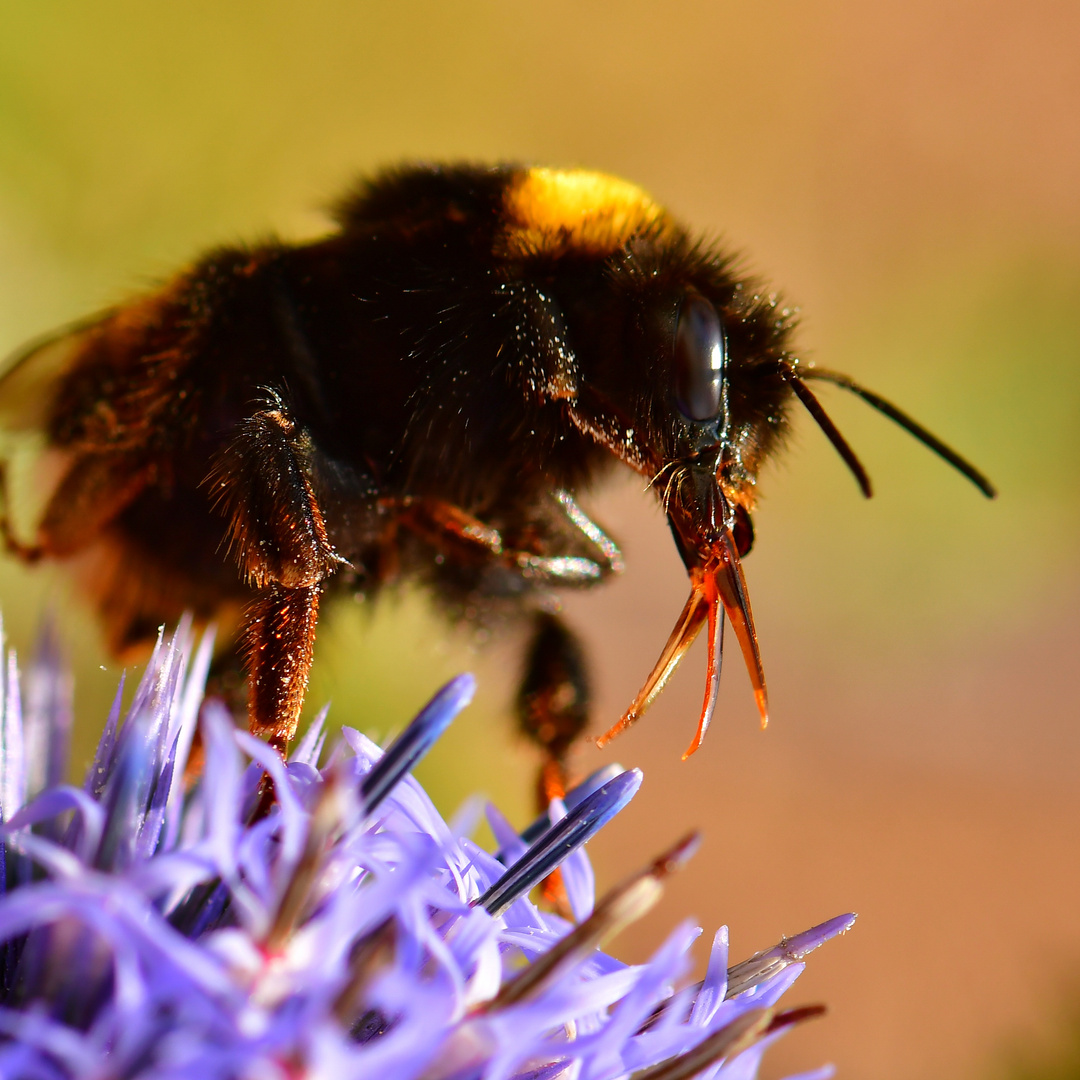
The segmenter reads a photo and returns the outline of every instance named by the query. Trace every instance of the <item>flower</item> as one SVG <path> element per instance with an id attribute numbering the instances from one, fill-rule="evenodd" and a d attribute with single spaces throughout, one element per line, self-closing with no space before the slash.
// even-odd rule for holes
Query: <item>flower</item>
<path id="1" fill-rule="evenodd" d="M 10 653 L 0 689 L 0 855 L 0 1076 L 29 1080 L 388 1078 L 392 1080 L 607 1080 L 633 1073 L 647 1080 L 673 1080 L 698 1074 L 732 1080 L 752 1077 L 765 1046 L 819 1007 L 780 1011 L 777 1001 L 798 975 L 804 954 L 851 925 L 855 916 L 841 916 L 728 969 L 726 929 L 717 932 L 704 982 L 679 989 L 698 928 L 680 924 L 647 964 L 628 967 L 600 950 L 608 938 L 654 903 L 665 877 L 693 851 L 692 836 L 596 902 L 583 843 L 633 796 L 642 778 L 638 771 L 604 770 L 578 787 L 521 835 L 489 808 L 499 851 L 493 855 L 447 826 L 409 771 L 472 696 L 472 677 L 462 675 L 443 688 L 386 752 L 349 727 L 327 753 L 323 712 L 285 763 L 202 694 L 212 646 L 182 625 L 169 642 L 160 641 L 122 721 L 119 692 L 82 788 L 62 783 L 69 718 L 67 679 L 55 646 L 42 649 L 22 682 Z M 560 864 L 574 923 L 530 902 L 529 890 Z M 205 766 L 195 781 L 187 769 L 198 732 Z"/>

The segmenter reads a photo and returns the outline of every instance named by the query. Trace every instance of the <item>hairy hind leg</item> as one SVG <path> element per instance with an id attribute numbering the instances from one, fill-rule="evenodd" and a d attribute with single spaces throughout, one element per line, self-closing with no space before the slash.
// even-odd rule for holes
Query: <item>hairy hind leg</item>
<path id="1" fill-rule="evenodd" d="M 240 424 L 232 441 L 218 457 L 206 482 L 213 500 L 228 521 L 227 539 L 244 578 L 256 592 L 248 611 L 240 646 L 248 677 L 248 716 L 251 732 L 265 738 L 283 754 L 295 734 L 308 681 L 322 585 L 344 562 L 337 554 L 329 538 L 315 490 L 319 453 L 307 432 L 295 422 L 282 396 L 270 393 L 263 407 Z"/>

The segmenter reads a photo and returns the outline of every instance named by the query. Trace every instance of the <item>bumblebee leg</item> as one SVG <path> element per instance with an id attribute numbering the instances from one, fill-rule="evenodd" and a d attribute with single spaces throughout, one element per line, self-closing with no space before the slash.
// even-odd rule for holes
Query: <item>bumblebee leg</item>
<path id="1" fill-rule="evenodd" d="M 527 652 L 523 676 L 516 700 L 516 710 L 521 731 L 544 751 L 544 762 L 538 782 L 537 797 L 540 808 L 545 810 L 552 798 L 564 796 L 566 788 L 566 758 L 571 746 L 587 726 L 590 692 L 585 660 L 580 642 L 559 617 L 543 612 L 534 614 L 533 637 Z"/>
<path id="2" fill-rule="evenodd" d="M 248 672 L 248 706 L 250 730 L 263 737 L 283 755 L 295 734 L 307 687 L 312 658 L 319 604 L 319 584 L 298 588 L 288 588 L 275 584 L 265 588 L 250 607 L 244 637 L 246 668 Z"/>
<path id="3" fill-rule="evenodd" d="M 416 499 L 402 500 L 396 505 L 398 522 L 435 545 L 460 544 L 464 553 L 494 562 L 521 576 L 547 584 L 586 587 L 622 570 L 622 556 L 616 544 L 586 516 L 568 492 L 556 491 L 547 517 L 534 524 L 532 551 L 506 545 L 500 532 L 457 506 L 436 500 Z M 589 690 L 585 662 L 579 641 L 557 616 L 538 612 L 516 705 L 521 730 L 544 751 L 544 762 L 536 793 L 541 809 L 546 808 L 551 798 L 565 793 L 567 753 L 588 722 Z"/>
<path id="4" fill-rule="evenodd" d="M 617 545 L 594 523 L 586 516 L 569 493 L 558 490 L 553 497 L 562 512 L 546 521 L 547 533 L 537 547 L 545 550 L 532 550 L 505 545 L 501 532 L 461 508 L 438 500 L 405 498 L 396 504 L 399 521 L 414 532 L 437 544 L 449 539 L 459 542 L 527 578 L 571 586 L 588 586 L 623 570 L 623 561 Z"/>
<path id="5" fill-rule="evenodd" d="M 566 521 L 573 529 L 573 535 L 579 539 L 583 538 L 590 547 L 602 578 L 621 573 L 624 567 L 621 551 L 615 541 L 604 532 L 602 528 L 587 516 L 570 493 L 564 490 L 559 490 L 554 493 L 554 498 L 561 508 Z"/>
<path id="6" fill-rule="evenodd" d="M 315 491 L 314 481 L 317 452 L 307 432 L 295 423 L 281 397 L 272 394 L 265 407 L 241 423 L 233 440 L 216 461 L 207 481 L 216 505 L 228 518 L 227 541 L 246 579 L 258 592 L 249 609 L 241 645 L 248 676 L 248 708 L 250 729 L 283 752 L 295 734 L 310 670 L 322 582 L 343 563 L 330 542 Z"/>

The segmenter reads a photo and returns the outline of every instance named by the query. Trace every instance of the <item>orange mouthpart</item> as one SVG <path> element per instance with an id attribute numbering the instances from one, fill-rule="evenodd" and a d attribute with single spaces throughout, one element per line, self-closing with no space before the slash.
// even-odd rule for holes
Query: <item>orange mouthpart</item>
<path id="1" fill-rule="evenodd" d="M 763 727 L 768 723 L 767 689 L 754 622 L 738 553 L 730 531 L 724 527 L 719 541 L 702 564 L 690 569 L 691 592 L 658 660 L 632 704 L 620 720 L 596 741 L 601 748 L 634 723 L 654 701 L 704 626 L 708 626 L 708 652 L 705 696 L 695 737 L 683 756 L 683 761 L 699 748 L 712 719 L 717 699 L 722 660 L 725 613 L 740 643 Z"/>

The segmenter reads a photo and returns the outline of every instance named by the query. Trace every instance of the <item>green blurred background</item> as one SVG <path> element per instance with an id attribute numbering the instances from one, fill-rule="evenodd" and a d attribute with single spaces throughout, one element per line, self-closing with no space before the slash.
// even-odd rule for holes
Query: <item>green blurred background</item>
<path id="1" fill-rule="evenodd" d="M 648 767 L 641 796 L 592 846 L 602 884 L 637 866 L 692 823 L 706 828 L 706 846 L 654 915 L 616 945 L 624 957 L 642 959 L 683 914 L 730 926 L 735 960 L 841 910 L 861 912 L 856 931 L 814 958 L 795 998 L 828 1000 L 832 1016 L 772 1050 L 766 1076 L 833 1059 L 847 1077 L 995 1076 L 1014 1044 L 1050 1047 L 1080 951 L 1080 727 L 1078 715 L 1080 432 L 1080 4 L 1042 0 L 594 3 L 343 3 L 0 0 L 0 347 L 6 347 L 157 281 L 209 244 L 272 233 L 304 239 L 327 227 L 320 210 L 356 173 L 405 158 L 508 159 L 599 168 L 636 180 L 682 218 L 733 243 L 803 311 L 802 355 L 851 374 L 900 403 L 985 469 L 1003 492 L 992 505 L 913 441 L 856 401 L 822 390 L 832 414 L 871 468 L 879 494 L 867 505 L 818 431 L 800 416 L 790 452 L 765 475 L 756 550 L 746 566 L 772 690 L 774 724 L 761 735 L 743 672 L 731 658 L 718 719 L 702 752 L 681 764 L 700 706 L 704 660 L 697 649 L 644 723 L 605 752 L 581 749 L 582 770 L 612 759 Z M 381 737 L 393 731 L 447 675 L 468 666 L 481 677 L 481 698 L 424 769 L 424 779 L 448 813 L 472 790 L 488 792 L 524 823 L 534 761 L 505 722 L 521 643 L 499 640 L 482 651 L 429 616 L 423 598 L 409 594 L 377 611 L 347 606 L 321 632 L 310 702 Z M 566 604 L 597 658 L 597 730 L 619 716 L 654 659 L 686 594 L 685 578 L 652 498 L 629 476 L 588 501 L 624 543 L 630 570 L 617 584 Z M 84 612 L 67 601 L 63 576 L 2 564 L 0 594 L 10 636 L 25 656 L 45 604 L 56 604 L 77 665 L 82 762 L 117 677 Z"/>

